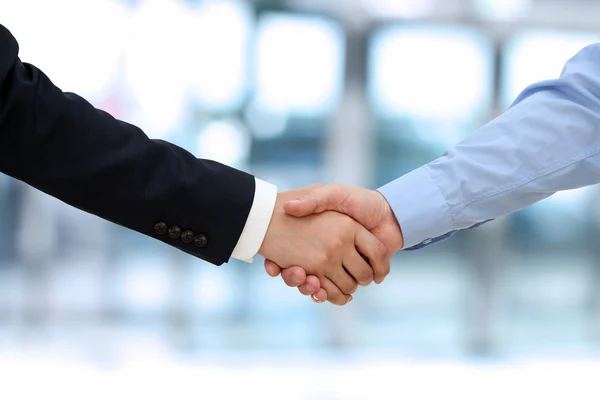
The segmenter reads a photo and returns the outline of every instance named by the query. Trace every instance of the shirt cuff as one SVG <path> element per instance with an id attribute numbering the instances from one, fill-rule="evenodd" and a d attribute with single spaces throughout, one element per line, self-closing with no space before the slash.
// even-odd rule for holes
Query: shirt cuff
<path id="1" fill-rule="evenodd" d="M 232 257 L 252 264 L 254 255 L 257 254 L 263 241 L 270 223 L 274 209 L 277 196 L 277 186 L 255 178 L 255 192 L 252 206 L 250 211 L 244 228 L 235 248 L 232 253 Z"/>
<path id="2" fill-rule="evenodd" d="M 452 218 L 447 202 L 440 189 L 431 176 L 427 166 L 423 166 L 377 189 L 387 200 L 398 221 L 402 231 L 405 249 L 421 244 L 427 244 L 435 239 L 452 231 Z"/>

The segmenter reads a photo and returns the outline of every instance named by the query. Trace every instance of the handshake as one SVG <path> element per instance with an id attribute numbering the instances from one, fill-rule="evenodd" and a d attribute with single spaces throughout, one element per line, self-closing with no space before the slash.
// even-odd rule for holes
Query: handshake
<path id="1" fill-rule="evenodd" d="M 320 303 L 326 301 L 340 306 L 350 302 L 359 285 L 366 286 L 373 282 L 380 284 L 390 272 L 390 257 L 403 247 L 403 238 L 400 226 L 385 198 L 377 191 L 341 185 L 312 185 L 278 194 L 271 222 L 259 252 L 265 259 L 265 267 L 268 274 L 276 278 L 280 273 L 287 286 L 297 287 L 302 294 L 312 296 L 313 300 Z"/>

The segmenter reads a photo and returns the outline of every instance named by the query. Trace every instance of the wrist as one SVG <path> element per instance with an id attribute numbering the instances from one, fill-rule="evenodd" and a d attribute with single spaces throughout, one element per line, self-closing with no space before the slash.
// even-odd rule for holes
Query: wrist
<path id="1" fill-rule="evenodd" d="M 402 229 L 398 221 L 390 207 L 390 213 L 389 220 L 390 225 L 394 226 L 393 230 L 394 234 L 392 240 L 394 244 L 393 249 L 394 253 L 400 250 L 404 247 L 404 240 L 403 236 Z"/>
<path id="2" fill-rule="evenodd" d="M 385 196 L 377 191 L 375 191 L 379 194 L 382 205 L 384 215 L 383 220 L 385 221 L 384 225 L 388 227 L 387 232 L 389 235 L 389 244 L 388 242 L 389 249 L 393 254 L 400 250 L 404 247 L 404 240 L 401 226 Z"/>
<path id="3" fill-rule="evenodd" d="M 276 210 L 278 205 L 277 200 L 272 214 L 270 222 L 262 242 L 257 253 L 261 256 L 268 258 L 266 254 L 268 246 L 271 241 L 271 239 L 273 228 L 274 223 L 275 225 L 276 214 Z"/>
<path id="4" fill-rule="evenodd" d="M 279 223 L 280 215 L 283 210 L 283 205 L 286 201 L 292 199 L 284 199 L 286 193 L 277 193 L 275 203 L 269 224 L 264 238 L 258 251 L 258 254 L 268 259 L 269 246 L 272 242 L 272 238 L 274 233 L 276 229 L 276 225 Z"/>

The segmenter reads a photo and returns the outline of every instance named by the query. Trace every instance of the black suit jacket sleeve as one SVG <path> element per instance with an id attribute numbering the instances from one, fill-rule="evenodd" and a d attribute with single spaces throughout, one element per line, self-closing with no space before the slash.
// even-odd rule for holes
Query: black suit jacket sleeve
<path id="1" fill-rule="evenodd" d="M 123 226 L 155 238 L 217 265 L 228 260 L 242 232 L 253 201 L 255 184 L 253 176 L 215 162 L 198 159 L 185 150 L 167 142 L 149 139 L 139 128 L 117 120 L 108 114 L 95 108 L 78 95 L 61 92 L 37 67 L 21 62 L 18 57 L 18 44 L 9 31 L 0 24 L 0 171 L 22 181 L 73 206 Z"/>

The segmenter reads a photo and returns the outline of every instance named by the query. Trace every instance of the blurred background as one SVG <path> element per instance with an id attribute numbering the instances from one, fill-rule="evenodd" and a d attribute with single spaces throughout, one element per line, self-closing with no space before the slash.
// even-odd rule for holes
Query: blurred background
<path id="1" fill-rule="evenodd" d="M 464 399 L 497 398 L 599 398 L 600 348 L 600 201 L 596 187 L 561 193 L 524 211 L 426 249 L 397 255 L 385 285 L 362 289 L 348 307 L 317 305 L 265 273 L 259 256 L 251 266 L 234 260 L 219 268 L 74 209 L 5 176 L 0 176 L 0 375 L 0 397 L 14 399 L 48 396 L 65 399 L 123 397 L 310 399 L 430 399 L 457 395 Z M 506 109 L 519 92 L 532 82 L 559 76 L 565 62 L 585 45 L 600 41 L 600 2 L 589 0 L 84 0 L 0 0 L 0 20 L 20 42 L 21 59 L 40 67 L 62 90 L 76 92 L 116 117 L 138 125 L 151 137 L 169 140 L 198 155 L 244 169 L 284 190 L 316 182 L 336 182 L 375 188 L 441 155 L 445 150 Z"/>

